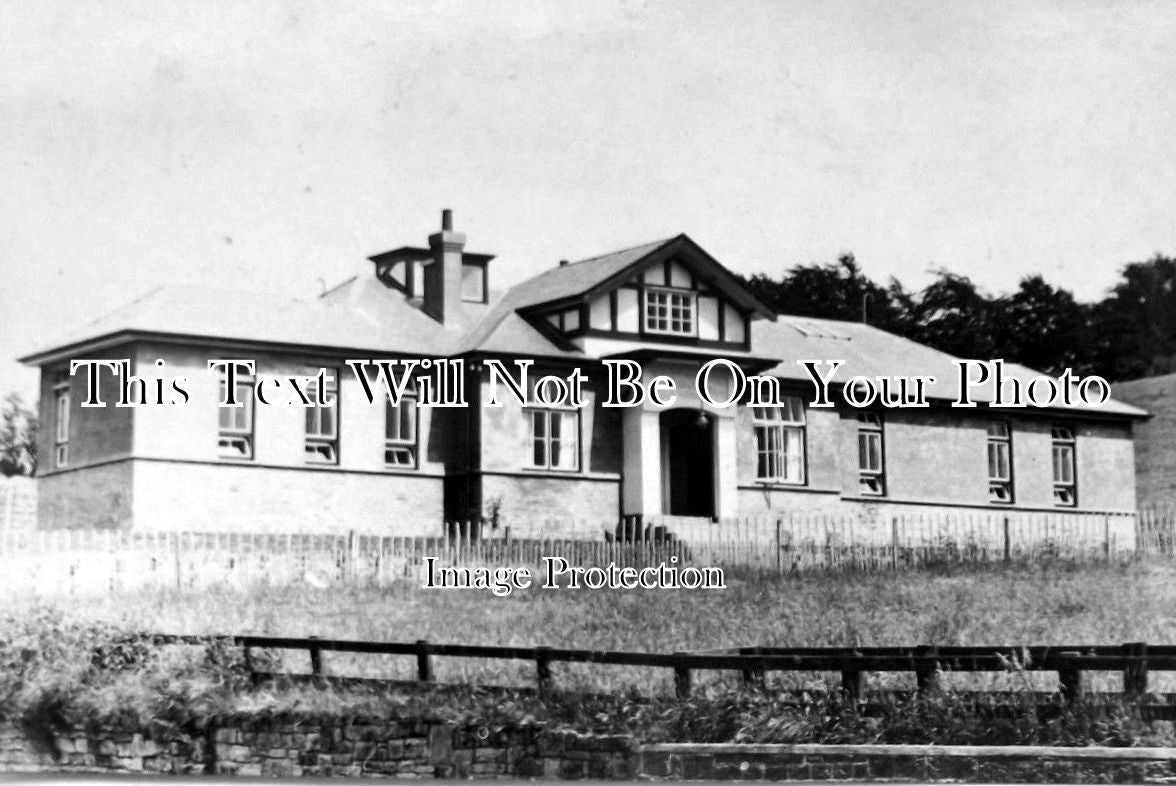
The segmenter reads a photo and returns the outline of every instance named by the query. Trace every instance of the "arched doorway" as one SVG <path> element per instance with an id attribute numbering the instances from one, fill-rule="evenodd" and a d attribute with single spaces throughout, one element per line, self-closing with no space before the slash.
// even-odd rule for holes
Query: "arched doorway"
<path id="1" fill-rule="evenodd" d="M 713 418 L 693 409 L 671 409 L 660 414 L 663 491 L 663 512 L 669 515 L 713 517 L 714 513 L 714 451 Z"/>

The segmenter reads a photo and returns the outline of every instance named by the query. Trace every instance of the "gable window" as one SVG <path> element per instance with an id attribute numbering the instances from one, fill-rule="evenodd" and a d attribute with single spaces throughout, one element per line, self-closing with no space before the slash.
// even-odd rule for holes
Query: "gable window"
<path id="1" fill-rule="evenodd" d="M 579 464 L 579 442 L 580 410 L 540 409 L 525 410 L 530 420 L 530 433 L 532 446 L 531 467 L 536 468 L 569 471 L 577 471 Z"/>
<path id="2" fill-rule="evenodd" d="M 883 425 L 880 413 L 857 413 L 858 429 L 859 486 L 860 494 L 874 496 L 882 496 L 886 494 L 884 467 Z"/>
<path id="3" fill-rule="evenodd" d="M 235 375 L 236 383 L 235 398 L 241 405 L 237 407 L 220 406 L 218 416 L 218 455 L 223 458 L 253 459 L 254 395 L 254 376 L 247 373 L 239 373 Z M 219 382 L 218 401 L 227 400 L 227 376 L 222 370 Z"/>
<path id="4" fill-rule="evenodd" d="M 327 374 L 323 391 L 319 391 L 318 384 L 311 385 L 307 396 L 313 404 L 306 409 L 306 437 L 305 448 L 306 460 L 313 463 L 332 464 L 338 463 L 338 390 L 337 375 Z M 330 405 L 325 405 L 323 401 L 330 401 Z"/>
<path id="5" fill-rule="evenodd" d="M 65 372 L 58 372 L 55 376 L 53 391 L 55 402 L 54 467 L 64 467 L 68 465 L 69 451 L 69 432 L 71 408 L 71 401 L 70 378 Z"/>
<path id="6" fill-rule="evenodd" d="M 753 407 L 753 421 L 757 453 L 757 480 L 799 484 L 804 482 L 805 415 L 802 400 L 797 397 L 784 397 L 782 407 Z"/>
<path id="7" fill-rule="evenodd" d="M 1054 424 L 1051 428 L 1053 476 L 1053 495 L 1055 505 L 1070 507 L 1076 506 L 1077 491 L 1075 457 L 1076 441 L 1073 426 Z"/>
<path id="8" fill-rule="evenodd" d="M 1011 429 L 1006 421 L 991 421 L 987 428 L 987 448 L 989 491 L 989 501 L 995 503 L 1013 503 L 1012 456 Z"/>
<path id="9" fill-rule="evenodd" d="M 417 399 L 413 396 L 402 396 L 395 406 L 386 400 L 385 445 L 385 464 L 390 467 L 416 468 L 417 464 Z"/>
<path id="10" fill-rule="evenodd" d="M 696 333 L 695 320 L 694 293 L 689 291 L 653 288 L 646 288 L 645 293 L 645 328 L 647 332 L 675 335 L 692 336 Z"/>

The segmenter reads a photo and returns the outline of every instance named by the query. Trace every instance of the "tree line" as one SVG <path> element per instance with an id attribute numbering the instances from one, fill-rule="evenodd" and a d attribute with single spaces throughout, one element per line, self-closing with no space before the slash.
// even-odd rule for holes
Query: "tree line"
<path id="1" fill-rule="evenodd" d="M 793 266 L 777 279 L 761 273 L 743 280 L 769 306 L 781 314 L 861 321 L 968 360 L 1001 358 L 1055 375 L 1068 368 L 1081 375 L 1096 374 L 1115 382 L 1176 371 L 1176 260 L 1158 254 L 1147 261 L 1126 263 L 1108 295 L 1098 302 L 1078 302 L 1070 291 L 1050 284 L 1039 274 L 1024 277 L 1013 293 L 993 295 L 983 292 L 968 277 L 943 269 L 936 270 L 933 282 L 920 291 L 909 290 L 893 277 L 884 287 L 866 276 L 852 253 L 832 263 Z"/>

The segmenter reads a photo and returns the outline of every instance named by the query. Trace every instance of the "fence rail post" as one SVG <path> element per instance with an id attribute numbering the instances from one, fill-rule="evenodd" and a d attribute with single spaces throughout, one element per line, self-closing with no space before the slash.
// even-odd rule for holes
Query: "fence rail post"
<path id="1" fill-rule="evenodd" d="M 1124 656 L 1141 659 L 1126 663 L 1123 670 L 1123 690 L 1126 699 L 1137 699 L 1147 692 L 1148 675 L 1147 654 L 1147 644 L 1143 642 L 1132 642 L 1121 645 Z"/>
<path id="2" fill-rule="evenodd" d="M 322 652 L 320 647 L 313 643 L 319 637 L 315 636 L 308 637 L 312 642 L 309 649 L 310 659 L 312 674 L 316 676 L 322 676 Z"/>
<path id="3" fill-rule="evenodd" d="M 434 682 L 434 675 L 430 652 L 430 646 L 428 640 L 417 640 L 416 645 L 416 656 L 417 662 L 418 680 L 422 682 Z"/>
<path id="4" fill-rule="evenodd" d="M 550 647 L 540 646 L 535 649 L 536 671 L 538 691 L 541 697 L 551 696 L 554 686 L 550 663 L 551 664 Z"/>
<path id="5" fill-rule="evenodd" d="M 916 665 L 915 669 L 918 694 L 923 695 L 936 691 L 939 687 L 939 675 L 938 662 L 934 660 L 938 650 L 936 646 L 921 645 L 915 648 Z"/>
<path id="6" fill-rule="evenodd" d="M 1069 703 L 1073 703 L 1081 699 L 1084 689 L 1081 670 L 1073 666 L 1063 666 L 1058 669 L 1059 686 L 1062 696 Z M 1059 654 L 1064 660 L 1071 656 L 1075 656 L 1079 653 L 1064 652 Z"/>
<path id="7" fill-rule="evenodd" d="M 744 685 L 751 686 L 762 686 L 765 681 L 765 672 L 761 665 L 752 665 L 741 670 L 741 678 Z M 743 647 L 738 650 L 738 655 L 755 655 L 760 654 L 760 648 L 756 647 Z"/>
<path id="8" fill-rule="evenodd" d="M 674 673 L 675 693 L 678 699 L 686 699 L 690 697 L 692 689 L 692 676 L 691 671 L 688 667 L 680 666 L 674 666 Z M 674 655 L 685 655 L 686 653 L 677 650 Z"/>
<path id="9" fill-rule="evenodd" d="M 858 670 L 850 668 L 846 668 L 841 670 L 841 688 L 847 699 L 856 702 L 860 700 L 862 694 L 864 681 L 862 672 Z"/>

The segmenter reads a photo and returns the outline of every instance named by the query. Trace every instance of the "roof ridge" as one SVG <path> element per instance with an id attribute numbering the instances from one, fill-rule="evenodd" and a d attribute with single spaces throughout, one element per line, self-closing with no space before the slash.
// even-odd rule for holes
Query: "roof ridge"
<path id="1" fill-rule="evenodd" d="M 636 244 L 597 255 L 565 264 L 559 266 L 555 269 L 570 267 L 598 260 L 603 258 L 636 250 L 647 246 L 662 245 L 683 236 L 680 234 L 669 237 Z"/>

